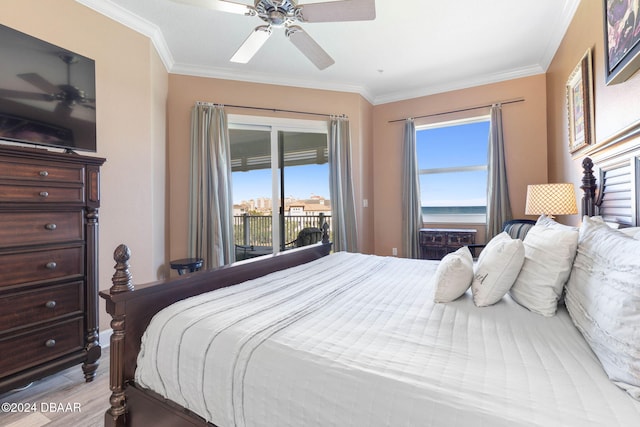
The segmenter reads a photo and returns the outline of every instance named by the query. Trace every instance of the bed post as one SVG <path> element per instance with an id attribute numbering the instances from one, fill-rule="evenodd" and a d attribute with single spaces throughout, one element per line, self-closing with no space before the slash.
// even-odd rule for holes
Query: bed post
<path id="1" fill-rule="evenodd" d="M 124 313 L 117 312 L 113 302 L 107 301 L 107 309 L 112 316 L 111 327 L 113 331 L 110 340 L 110 388 L 112 392 L 110 399 L 110 406 L 105 415 L 105 426 L 114 427 L 126 426 L 126 404 L 124 386 L 125 317 Z M 129 248 L 122 243 L 114 250 L 115 270 L 112 280 L 113 285 L 110 289 L 110 295 L 125 292 L 133 291 L 132 277 L 129 271 L 129 261 L 131 254 Z"/>
<path id="2" fill-rule="evenodd" d="M 582 215 L 592 216 L 596 215 L 596 197 L 595 193 L 597 188 L 595 176 L 593 174 L 593 161 L 587 156 L 582 163 L 583 171 L 582 184 L 580 188 L 583 190 L 582 205 Z"/>

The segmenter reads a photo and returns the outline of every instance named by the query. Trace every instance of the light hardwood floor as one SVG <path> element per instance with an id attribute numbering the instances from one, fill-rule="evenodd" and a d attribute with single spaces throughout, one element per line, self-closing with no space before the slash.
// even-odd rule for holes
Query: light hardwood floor
<path id="1" fill-rule="evenodd" d="M 45 426 L 52 427 L 56 426 L 73 427 L 96 427 L 104 425 L 104 414 L 109 405 L 109 356 L 108 349 L 105 355 L 104 349 L 94 382 L 85 383 L 81 366 L 78 365 L 34 383 L 24 391 L 16 391 L 0 395 L 0 403 L 30 404 L 31 412 L 7 413 L 0 410 L 0 426 L 7 427 L 38 427 Z"/>

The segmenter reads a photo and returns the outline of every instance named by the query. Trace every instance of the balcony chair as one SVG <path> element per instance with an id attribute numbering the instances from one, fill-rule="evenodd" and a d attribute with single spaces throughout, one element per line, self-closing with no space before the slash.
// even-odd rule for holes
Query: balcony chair
<path id="1" fill-rule="evenodd" d="M 241 245 L 235 244 L 235 254 L 236 252 L 235 259 L 236 261 L 240 261 L 246 259 L 251 258 L 254 256 L 250 253 L 255 250 L 253 245 Z"/>
<path id="2" fill-rule="evenodd" d="M 306 246 L 309 245 L 314 244 L 321 241 L 323 232 L 320 228 L 314 227 L 306 227 L 301 230 L 298 234 L 296 239 L 285 244 L 285 249 L 288 249 Z"/>

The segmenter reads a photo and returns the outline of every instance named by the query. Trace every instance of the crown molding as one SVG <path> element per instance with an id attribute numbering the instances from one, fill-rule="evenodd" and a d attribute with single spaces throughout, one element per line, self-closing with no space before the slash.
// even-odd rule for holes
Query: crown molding
<path id="1" fill-rule="evenodd" d="M 251 73 L 251 72 L 239 74 L 233 70 L 176 63 L 170 71 L 173 74 L 189 75 L 189 76 L 214 78 L 264 84 L 285 86 L 353 93 L 357 93 L 371 103 L 374 97 L 364 87 L 357 85 L 344 84 L 321 82 L 316 80 L 296 79 L 289 77 L 282 77 L 271 74 L 259 73 Z"/>
<path id="2" fill-rule="evenodd" d="M 160 29 L 154 24 L 134 14 L 109 0 L 74 0 L 77 2 L 139 33 L 149 37 L 169 73 L 247 82 L 343 92 L 356 93 L 373 105 L 377 105 L 406 100 L 424 96 L 483 85 L 545 73 L 550 64 L 579 5 L 580 0 L 571 0 L 562 11 L 559 25 L 553 27 L 553 34 L 539 64 L 503 72 L 479 76 L 470 79 L 418 87 L 406 90 L 376 95 L 369 89 L 360 85 L 332 83 L 286 77 L 260 73 L 238 73 L 228 69 L 196 66 L 189 64 L 176 63 Z"/>
<path id="3" fill-rule="evenodd" d="M 580 3 L 580 0 L 570 0 L 565 6 L 560 16 L 560 20 L 559 24 L 551 27 L 551 36 L 548 44 L 539 62 L 542 68 L 546 71 L 550 65 L 562 41 L 570 24 L 571 23 Z"/>
<path id="4" fill-rule="evenodd" d="M 109 0 L 74 0 L 77 2 L 129 28 L 149 38 L 161 59 L 167 71 L 171 70 L 175 62 L 169 48 L 159 27 L 152 23 L 132 13 Z"/>
<path id="5" fill-rule="evenodd" d="M 372 104 L 377 105 L 384 104 L 412 99 L 430 95 L 479 86 L 520 78 L 527 77 L 544 73 L 546 71 L 539 65 L 532 66 L 496 73 L 477 76 L 472 79 L 468 79 L 421 87 L 399 92 L 395 92 L 381 95 L 374 98 Z"/>

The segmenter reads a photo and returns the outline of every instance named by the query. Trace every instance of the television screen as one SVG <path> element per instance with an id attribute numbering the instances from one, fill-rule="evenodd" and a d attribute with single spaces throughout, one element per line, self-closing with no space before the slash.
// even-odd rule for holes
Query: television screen
<path id="1" fill-rule="evenodd" d="M 0 24 L 0 121 L 0 139 L 31 144 L 63 148 L 71 150 L 96 151 L 95 61 L 91 59 L 33 37 Z"/>

